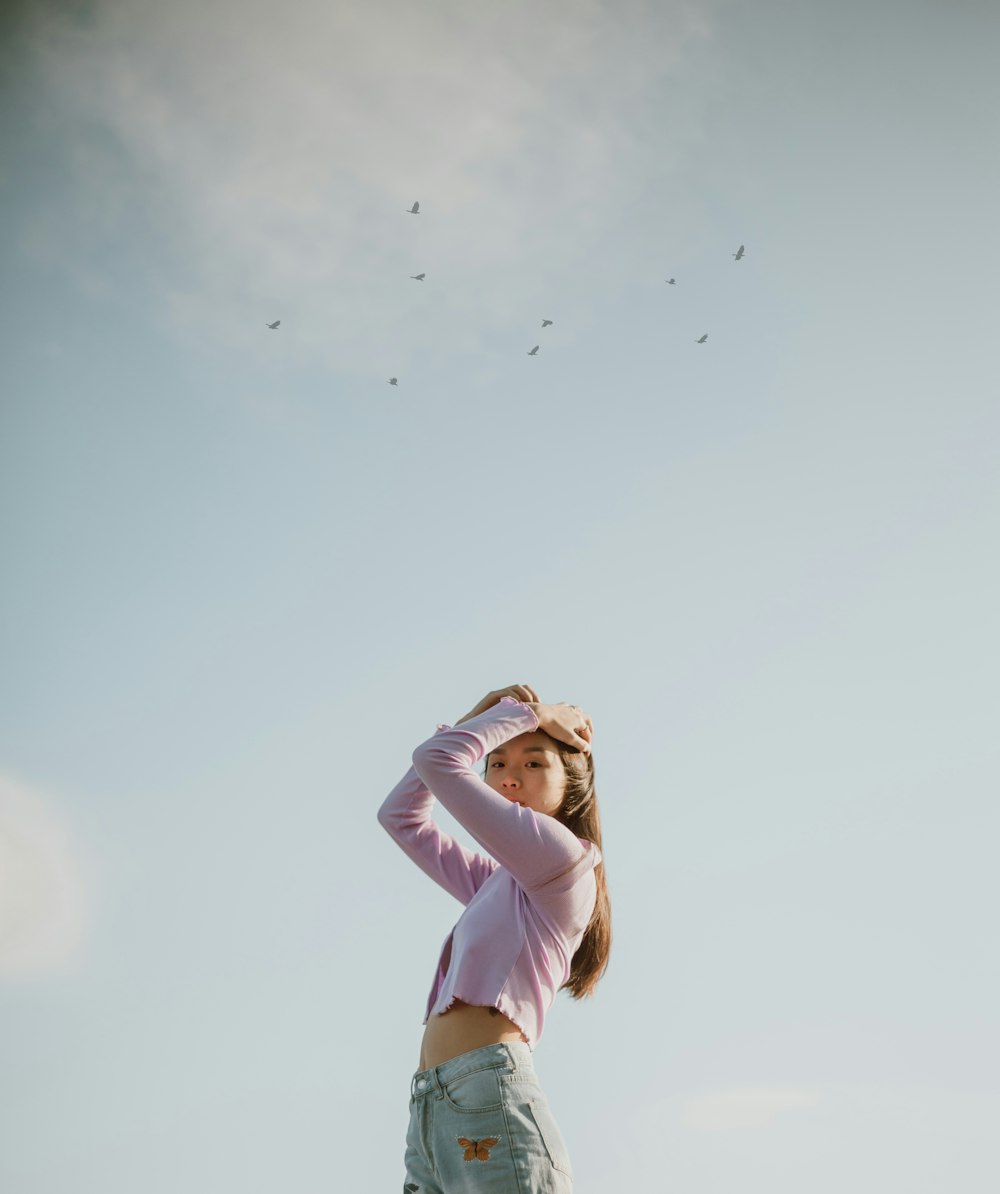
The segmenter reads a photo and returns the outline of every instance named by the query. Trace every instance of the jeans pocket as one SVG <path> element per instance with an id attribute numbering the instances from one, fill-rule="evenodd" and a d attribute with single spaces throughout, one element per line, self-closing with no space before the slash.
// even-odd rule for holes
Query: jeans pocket
<path id="1" fill-rule="evenodd" d="M 552 1165 L 554 1169 L 572 1177 L 572 1169 L 566 1144 L 546 1100 L 542 1098 L 535 1097 L 528 1102 L 527 1106 Z"/>
<path id="2" fill-rule="evenodd" d="M 461 1111 L 496 1111 L 502 1106 L 502 1100 L 498 1075 L 498 1070 L 494 1067 L 488 1067 L 452 1079 L 442 1086 L 442 1092 L 447 1102 L 454 1108 Z"/>

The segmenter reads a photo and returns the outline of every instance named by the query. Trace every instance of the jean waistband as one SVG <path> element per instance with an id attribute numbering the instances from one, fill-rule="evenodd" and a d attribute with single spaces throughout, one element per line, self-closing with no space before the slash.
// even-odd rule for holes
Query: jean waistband
<path id="1" fill-rule="evenodd" d="M 411 1081 L 411 1097 L 415 1098 L 427 1094 L 460 1077 L 486 1068 L 497 1068 L 513 1072 L 518 1070 L 531 1072 L 533 1068 L 531 1049 L 525 1042 L 516 1041 L 492 1044 L 459 1055 L 434 1067 L 415 1073 Z"/>

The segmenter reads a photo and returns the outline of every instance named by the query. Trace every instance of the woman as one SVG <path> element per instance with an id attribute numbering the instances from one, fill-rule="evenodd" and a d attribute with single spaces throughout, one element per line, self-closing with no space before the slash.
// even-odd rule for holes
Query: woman
<path id="1" fill-rule="evenodd" d="M 607 966 L 611 931 L 591 749 L 592 719 L 575 705 L 542 705 L 529 685 L 515 685 L 490 693 L 453 728 L 444 724 L 412 753 L 413 766 L 380 806 L 378 821 L 421 868 L 466 907 L 444 944 L 428 1001 L 419 1067 L 412 1080 L 406 1158 L 406 1194 L 567 1194 L 573 1186 L 567 1149 L 533 1071 L 532 1052 L 542 1033 L 545 1014 L 563 986 L 577 999 L 590 995 Z M 435 797 L 492 857 L 470 851 L 431 820 Z M 472 772 L 473 764 L 486 757 L 482 779 Z"/>

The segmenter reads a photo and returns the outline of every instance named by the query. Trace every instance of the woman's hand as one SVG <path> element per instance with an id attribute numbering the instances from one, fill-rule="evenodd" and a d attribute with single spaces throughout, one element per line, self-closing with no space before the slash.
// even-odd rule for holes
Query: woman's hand
<path id="1" fill-rule="evenodd" d="M 477 716 L 498 703 L 502 697 L 509 695 L 524 703 L 536 705 L 538 701 L 537 695 L 532 688 L 526 685 L 512 685 L 505 688 L 491 692 L 478 703 L 471 711 L 454 723 L 456 725 Z"/>
<path id="2" fill-rule="evenodd" d="M 586 753 L 590 752 L 593 727 L 590 716 L 578 707 L 562 703 L 549 705 L 537 704 L 533 706 L 541 730 L 545 731 L 549 736 L 566 743 Z"/>

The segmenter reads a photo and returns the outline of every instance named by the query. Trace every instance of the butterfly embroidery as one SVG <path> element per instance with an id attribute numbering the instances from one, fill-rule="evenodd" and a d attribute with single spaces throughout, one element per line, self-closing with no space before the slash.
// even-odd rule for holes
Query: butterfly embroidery
<path id="1" fill-rule="evenodd" d="M 486 1162 L 489 1158 L 489 1152 L 499 1141 L 499 1137 L 490 1137 L 477 1140 L 471 1140 L 464 1137 L 457 1137 L 457 1143 L 464 1148 L 464 1160 L 468 1162 L 476 1159 Z"/>

